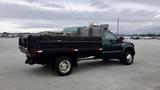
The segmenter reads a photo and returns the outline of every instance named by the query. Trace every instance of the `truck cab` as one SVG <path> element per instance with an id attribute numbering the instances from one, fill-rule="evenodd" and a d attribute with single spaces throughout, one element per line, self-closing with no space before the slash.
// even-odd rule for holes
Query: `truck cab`
<path id="1" fill-rule="evenodd" d="M 105 59 L 120 59 L 121 62 L 125 64 L 129 64 L 128 65 L 132 63 L 133 62 L 134 54 L 135 56 L 135 51 L 134 44 L 130 42 L 125 42 L 123 37 L 119 37 L 119 38 L 112 33 L 113 32 L 108 31 L 104 31 L 102 34 L 102 50 L 103 48 L 102 54 L 102 58 Z M 125 58 L 127 59 L 127 61 L 123 61 L 124 59 Z M 124 53 L 125 55 L 127 52 L 127 56 L 126 54 L 125 56 L 124 58 Z"/>

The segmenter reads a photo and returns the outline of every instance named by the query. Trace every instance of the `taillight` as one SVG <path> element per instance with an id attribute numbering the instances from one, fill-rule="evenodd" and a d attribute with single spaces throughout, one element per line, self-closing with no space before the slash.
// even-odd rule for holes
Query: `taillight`
<path id="1" fill-rule="evenodd" d="M 38 49 L 33 48 L 32 50 L 31 48 L 31 52 L 34 53 L 43 53 L 43 51 Z"/>
<path id="2" fill-rule="evenodd" d="M 102 51 L 104 49 L 100 48 L 96 48 L 96 51 Z"/>
<path id="3" fill-rule="evenodd" d="M 80 50 L 73 48 L 69 49 L 70 52 L 78 52 Z"/>
<path id="4" fill-rule="evenodd" d="M 34 48 L 32 49 L 31 50 L 32 55 L 33 54 L 37 54 L 38 50 L 39 49 Z"/>

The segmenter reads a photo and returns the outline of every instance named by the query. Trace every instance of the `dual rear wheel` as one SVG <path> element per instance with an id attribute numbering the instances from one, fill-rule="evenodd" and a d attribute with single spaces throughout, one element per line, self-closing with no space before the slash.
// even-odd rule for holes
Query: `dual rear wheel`
<path id="1" fill-rule="evenodd" d="M 55 70 L 58 75 L 63 76 L 69 75 L 72 71 L 73 69 L 73 65 L 71 59 L 67 57 L 59 57 L 61 58 L 57 58 L 54 63 L 54 65 L 53 65 Z"/>

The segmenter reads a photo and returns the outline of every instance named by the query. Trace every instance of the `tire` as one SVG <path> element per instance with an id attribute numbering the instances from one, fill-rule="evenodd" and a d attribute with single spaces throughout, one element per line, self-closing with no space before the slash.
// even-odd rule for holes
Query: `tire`
<path id="1" fill-rule="evenodd" d="M 73 64 L 71 63 L 71 59 L 67 57 L 60 57 L 56 59 L 54 63 L 54 68 L 57 74 L 61 76 L 67 76 L 68 75 L 72 72 L 73 68 Z"/>
<path id="2" fill-rule="evenodd" d="M 121 59 L 120 60 L 121 63 L 125 65 L 131 65 L 133 63 L 134 57 L 132 52 L 130 51 L 126 51 L 123 55 Z"/>

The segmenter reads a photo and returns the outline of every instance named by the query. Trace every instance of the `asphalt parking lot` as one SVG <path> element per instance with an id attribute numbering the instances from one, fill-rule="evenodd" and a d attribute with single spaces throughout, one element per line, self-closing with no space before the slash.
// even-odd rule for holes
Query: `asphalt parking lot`
<path id="1" fill-rule="evenodd" d="M 134 63 L 132 65 L 128 66 L 120 64 L 118 61 L 112 61 L 104 62 L 101 60 L 83 61 L 79 62 L 79 67 L 74 69 L 72 74 L 68 76 L 64 77 L 60 77 L 56 75 L 52 69 L 43 67 L 44 66 L 36 65 L 31 66 L 24 64 L 24 62 L 26 58 L 24 54 L 19 51 L 18 46 L 18 39 L 2 39 L 1 37 L 0 42 L 0 90 L 160 90 L 160 40 L 132 40 L 134 43 L 136 47 L 136 55 Z"/>

